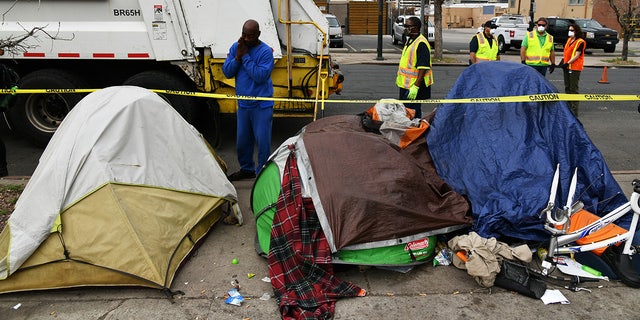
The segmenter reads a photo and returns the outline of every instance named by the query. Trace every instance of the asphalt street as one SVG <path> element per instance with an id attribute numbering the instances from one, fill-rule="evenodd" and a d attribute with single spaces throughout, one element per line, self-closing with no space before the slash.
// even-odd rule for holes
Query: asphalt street
<path id="1" fill-rule="evenodd" d="M 234 182 L 245 222 L 244 226 L 217 225 L 203 243 L 184 264 L 173 281 L 171 290 L 182 290 L 184 294 L 171 301 L 160 290 L 143 288 L 111 288 L 95 287 L 14 293 L 0 295 L 0 319 L 99 319 L 103 320 L 128 319 L 280 319 L 276 301 L 264 294 L 273 294 L 270 284 L 261 280 L 269 274 L 267 261 L 256 254 L 253 245 L 255 234 L 255 224 L 250 205 L 250 198 L 253 181 Z M 570 303 L 545 305 L 542 301 L 523 296 L 497 287 L 490 289 L 482 288 L 464 271 L 451 266 L 433 266 L 429 264 L 419 266 L 407 273 L 364 267 L 340 267 L 336 275 L 367 289 L 367 297 L 338 300 L 334 319 L 517 319 L 540 318 L 591 319 L 639 319 L 638 302 L 640 291 L 626 286 L 618 281 L 603 281 L 583 284 L 592 291 L 575 292 L 565 289 L 563 284 L 548 283 L 549 288 L 559 290 Z M 29 146 L 27 142 L 11 135 L 3 128 L 0 132 L 5 136 L 10 152 L 9 158 L 15 177 L 9 180 L 0 180 L 6 183 L 24 183 L 20 176 L 30 176 L 42 150 Z M 231 171 L 238 169 L 234 151 L 234 127 L 232 118 L 224 118 L 227 125 L 220 150 Z M 273 128 L 282 132 L 278 139 L 292 135 L 309 120 L 302 119 L 277 119 Z M 245 300 L 241 306 L 226 305 L 224 297 L 234 280 L 238 280 Z M 363 63 L 375 63 L 375 51 L 342 58 Z M 629 182 L 638 173 L 623 173 L 614 175 L 627 194 Z M 24 151 L 18 157 L 13 152 L 17 147 Z M 384 63 L 397 63 L 390 55 Z M 23 162 L 29 162 L 28 166 L 17 166 Z"/>

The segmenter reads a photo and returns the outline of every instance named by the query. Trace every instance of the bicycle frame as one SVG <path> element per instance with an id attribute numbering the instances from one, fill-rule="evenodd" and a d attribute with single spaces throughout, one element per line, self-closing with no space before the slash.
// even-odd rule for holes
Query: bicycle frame
<path id="1" fill-rule="evenodd" d="M 555 255 L 566 254 L 589 251 L 610 246 L 620 242 L 626 242 L 622 253 L 630 255 L 637 253 L 631 247 L 631 240 L 633 239 L 640 215 L 640 180 L 636 179 L 632 182 L 633 190 L 629 202 L 625 203 L 599 219 L 579 229 L 569 233 L 566 233 L 565 229 L 560 230 L 550 225 L 562 225 L 566 223 L 566 219 L 559 219 L 564 222 L 560 224 L 550 216 L 550 210 L 544 210 L 547 214 L 547 222 L 544 227 L 553 234 L 549 246 L 548 257 L 552 259 Z M 618 219 L 630 211 L 634 214 L 628 231 L 604 240 L 583 245 L 568 245 L 579 239 L 599 230 Z"/>

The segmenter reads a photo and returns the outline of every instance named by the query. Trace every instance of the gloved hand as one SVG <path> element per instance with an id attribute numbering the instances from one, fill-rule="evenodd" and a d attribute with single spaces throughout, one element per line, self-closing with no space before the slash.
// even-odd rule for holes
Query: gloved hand
<path id="1" fill-rule="evenodd" d="M 414 85 L 412 85 L 407 96 L 408 99 L 411 100 L 415 100 L 417 96 L 419 89 L 419 87 Z"/>
<path id="2" fill-rule="evenodd" d="M 565 63 L 564 64 L 564 59 L 561 59 L 557 66 L 558 67 L 564 69 L 569 65 Z"/>
<path id="3" fill-rule="evenodd" d="M 550 74 L 554 72 L 556 66 L 554 65 L 556 64 L 551 64 L 549 67 L 549 72 Z"/>

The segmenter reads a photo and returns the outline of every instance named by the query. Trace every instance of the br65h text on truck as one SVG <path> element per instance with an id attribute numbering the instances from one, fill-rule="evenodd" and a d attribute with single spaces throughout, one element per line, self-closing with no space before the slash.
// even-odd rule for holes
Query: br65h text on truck
<path id="1" fill-rule="evenodd" d="M 61 0 L 22 1 L 6 1 L 0 8 L 5 13 L 0 28 L 0 62 L 16 71 L 20 77 L 19 89 L 66 89 L 99 88 L 117 85 L 134 85 L 152 89 L 163 89 L 181 92 L 199 92 L 234 95 L 235 80 L 224 78 L 221 68 L 229 48 L 240 36 L 243 23 L 248 19 L 258 20 L 261 27 L 261 40 L 272 47 L 275 66 L 272 76 L 275 98 L 297 98 L 314 99 L 315 103 L 285 99 L 275 102 L 274 116 L 312 117 L 317 107 L 317 101 L 327 97 L 336 90 L 338 84 L 328 54 L 327 21 L 312 0 L 245 0 L 239 1 L 219 0 L 197 1 L 166 0 L 162 1 L 140 0 L 65 1 Z M 17 94 L 5 116 L 10 127 L 38 145 L 45 145 L 66 115 L 85 94 L 67 93 L 57 90 L 49 90 L 45 93 Z M 161 93 L 163 97 L 188 121 L 198 127 L 198 121 L 215 122 L 221 113 L 235 113 L 238 100 Z"/>

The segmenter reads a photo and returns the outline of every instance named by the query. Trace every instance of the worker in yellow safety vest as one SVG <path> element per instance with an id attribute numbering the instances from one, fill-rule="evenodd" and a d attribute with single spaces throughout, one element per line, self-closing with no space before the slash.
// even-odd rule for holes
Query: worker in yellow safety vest
<path id="1" fill-rule="evenodd" d="M 431 49 L 427 39 L 422 35 L 421 30 L 422 23 L 418 17 L 410 17 L 405 20 L 404 32 L 407 37 L 407 41 L 404 46 L 397 73 L 396 84 L 399 88 L 399 100 L 422 100 L 431 98 L 431 87 L 433 80 L 431 53 Z M 415 111 L 414 118 L 422 118 L 421 103 L 404 103 L 404 106 Z"/>
<path id="2" fill-rule="evenodd" d="M 522 43 L 520 53 L 522 63 L 531 66 L 544 76 L 546 75 L 547 67 L 551 74 L 555 69 L 555 58 L 553 36 L 546 32 L 547 22 L 546 18 L 542 17 L 536 21 L 537 30 L 528 32 Z"/>
<path id="3" fill-rule="evenodd" d="M 472 37 L 469 46 L 470 50 L 470 64 L 473 64 L 484 61 L 491 61 L 500 60 L 498 42 L 494 36 L 496 25 L 493 21 L 489 20 L 483 24 L 483 32 L 478 32 Z"/>

